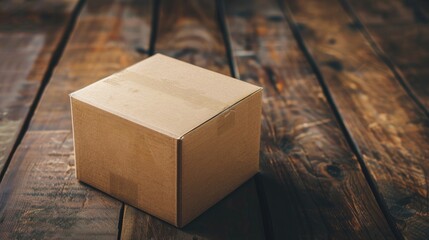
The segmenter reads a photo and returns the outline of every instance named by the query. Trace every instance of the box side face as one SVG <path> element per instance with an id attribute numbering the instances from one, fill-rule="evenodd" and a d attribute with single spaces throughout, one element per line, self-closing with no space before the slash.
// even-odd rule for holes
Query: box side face
<path id="1" fill-rule="evenodd" d="M 80 101 L 72 98 L 72 112 L 77 176 L 79 180 L 103 191 L 129 204 L 171 223 L 176 225 L 177 205 L 177 161 L 177 140 L 161 134 Z"/>
<path id="2" fill-rule="evenodd" d="M 181 179 L 181 207 L 179 210 L 181 217 L 181 224 L 185 225 L 231 192 L 259 171 L 259 152 L 261 120 L 261 90 L 250 96 L 183 137 L 182 144 L 182 154 L 181 171 L 179 175 Z"/>

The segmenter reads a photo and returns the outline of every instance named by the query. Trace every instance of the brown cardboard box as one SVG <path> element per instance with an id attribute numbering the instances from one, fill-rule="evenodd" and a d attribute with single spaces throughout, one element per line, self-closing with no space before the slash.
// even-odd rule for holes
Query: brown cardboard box
<path id="1" fill-rule="evenodd" d="M 235 189 L 259 171 L 259 150 L 261 107 L 261 88 L 217 73 L 213 72 L 158 54 L 119 72 L 71 94 L 72 114 L 77 178 L 81 181 L 93 186 L 127 203 L 162 219 L 176 226 L 184 226 Z"/>

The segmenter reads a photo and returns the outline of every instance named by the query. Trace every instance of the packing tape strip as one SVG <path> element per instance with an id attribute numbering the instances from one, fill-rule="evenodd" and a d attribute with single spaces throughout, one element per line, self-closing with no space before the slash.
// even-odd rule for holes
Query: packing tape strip
<path id="1" fill-rule="evenodd" d="M 226 132 L 230 129 L 234 127 L 235 123 L 235 110 L 233 109 L 231 109 L 229 110 L 220 116 L 219 115 L 218 121 L 217 134 L 220 135 Z"/>

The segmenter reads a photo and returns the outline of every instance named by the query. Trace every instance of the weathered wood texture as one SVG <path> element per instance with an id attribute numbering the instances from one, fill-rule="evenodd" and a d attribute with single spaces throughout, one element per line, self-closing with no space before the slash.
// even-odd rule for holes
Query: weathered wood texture
<path id="1" fill-rule="evenodd" d="M 26 118 L 49 69 L 49 65 L 58 49 L 60 41 L 63 38 L 72 13 L 76 6 L 77 0 L 70 0 L 52 1 L 44 0 L 37 3 L 23 4 L 21 2 L 13 0 L 8 0 L 0 2 L 0 172 L 2 172 L 4 166 L 11 153 Z"/>
<path id="2" fill-rule="evenodd" d="M 117 239 L 121 203 L 102 193 L 78 182 L 75 177 L 69 102 L 68 94 L 99 79 L 143 59 L 134 49 L 146 43 L 148 38 L 148 22 L 150 10 L 145 9 L 146 1 L 120 1 L 88 0 L 79 17 L 73 34 L 46 90 L 37 109 L 29 130 L 15 154 L 0 185 L 0 239 L 44 239 L 48 238 L 71 239 Z"/>
<path id="3" fill-rule="evenodd" d="M 279 6 L 275 0 L 268 1 L 258 0 L 239 0 L 226 2 L 226 8 L 229 31 L 231 35 L 233 53 L 241 79 L 264 87 L 263 110 L 263 125 L 261 149 L 261 179 L 265 194 L 268 214 L 271 218 L 272 237 L 279 240 L 288 237 L 292 239 L 349 239 L 353 238 L 364 239 L 391 239 L 393 236 L 364 176 L 357 160 L 350 149 L 324 95 L 317 79 L 305 57 L 300 50 Z"/>
<path id="4" fill-rule="evenodd" d="M 381 50 L 386 60 L 401 76 L 408 88 L 416 95 L 418 99 L 425 107 L 427 112 L 429 109 L 429 80 L 429 71 L 427 65 L 429 61 L 429 18 L 428 11 L 429 4 L 413 0 L 372 1 L 368 0 L 344 0 L 347 6 L 351 6 L 352 11 L 358 18 L 378 46 Z"/>
<path id="5" fill-rule="evenodd" d="M 409 239 L 429 239 L 428 188 L 428 180 L 429 164 L 427 160 L 429 153 L 429 121 L 424 113 L 407 94 L 388 67 L 373 51 L 360 30 L 344 10 L 338 1 L 331 0 L 323 1 L 311 0 L 303 2 L 291 0 L 286 2 L 291 12 L 305 44 L 318 67 L 337 107 L 363 161 L 374 185 L 375 194 L 380 198 L 382 206 L 390 219 L 398 229 L 397 234 Z"/>
<path id="6" fill-rule="evenodd" d="M 264 239 L 264 233 L 254 179 L 251 180 L 182 229 L 177 229 L 129 206 L 125 206 L 122 235 L 122 239 L 193 239 L 197 238 L 222 239 Z M 156 51 L 223 74 L 229 74 L 229 68 L 224 44 L 220 30 L 216 20 L 215 1 L 208 0 L 204 1 L 199 0 L 187 1 L 173 1 L 163 0 L 161 2 L 156 45 Z M 218 184 L 222 184 L 220 179 Z"/>

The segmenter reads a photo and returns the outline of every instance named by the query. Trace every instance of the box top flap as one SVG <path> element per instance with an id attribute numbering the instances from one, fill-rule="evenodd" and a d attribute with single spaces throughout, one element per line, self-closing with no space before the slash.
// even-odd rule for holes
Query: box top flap
<path id="1" fill-rule="evenodd" d="M 179 138 L 242 99 L 261 89 L 260 87 L 186 63 L 160 54 L 157 54 L 149 58 L 73 93 L 71 97 L 120 116 L 124 118 L 160 132 L 175 138 Z"/>

